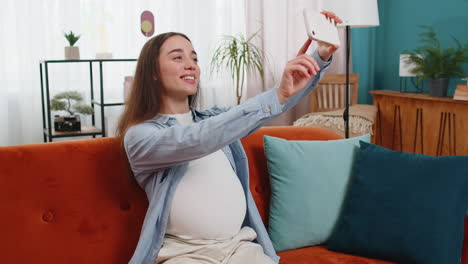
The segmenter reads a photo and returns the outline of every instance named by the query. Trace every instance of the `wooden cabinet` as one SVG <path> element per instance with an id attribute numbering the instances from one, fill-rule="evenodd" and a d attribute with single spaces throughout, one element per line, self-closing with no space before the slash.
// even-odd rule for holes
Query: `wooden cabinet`
<path id="1" fill-rule="evenodd" d="M 462 101 L 454 100 L 449 97 L 432 97 L 426 94 L 402 93 L 398 91 L 382 90 L 370 91 L 374 96 L 374 104 L 378 110 L 377 117 L 374 128 L 374 133 L 373 142 L 384 147 L 395 150 L 400 150 L 406 152 L 418 153 L 435 156 L 446 155 L 468 155 L 468 140 L 467 136 L 468 128 L 468 101 Z"/>

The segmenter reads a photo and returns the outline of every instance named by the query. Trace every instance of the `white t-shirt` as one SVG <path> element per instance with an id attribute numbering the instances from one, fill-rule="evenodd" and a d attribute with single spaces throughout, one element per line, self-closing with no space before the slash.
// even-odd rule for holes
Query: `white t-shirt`
<path id="1" fill-rule="evenodd" d="M 181 180 L 176 189 L 172 202 L 166 233 L 177 236 L 184 239 L 227 239 L 231 238 L 239 232 L 246 213 L 246 206 L 245 195 L 242 186 L 227 157 L 221 149 L 204 157 L 189 162 L 187 172 Z M 168 115 L 176 118 L 181 125 L 186 125 L 194 122 L 191 111 L 190 113 Z"/>

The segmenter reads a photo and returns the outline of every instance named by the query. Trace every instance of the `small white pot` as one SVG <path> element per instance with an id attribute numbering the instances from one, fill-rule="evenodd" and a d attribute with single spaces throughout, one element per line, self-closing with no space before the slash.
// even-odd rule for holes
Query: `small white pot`
<path id="1" fill-rule="evenodd" d="M 66 47 L 65 48 L 65 60 L 79 60 L 80 58 L 79 47 L 75 46 L 68 46 Z"/>

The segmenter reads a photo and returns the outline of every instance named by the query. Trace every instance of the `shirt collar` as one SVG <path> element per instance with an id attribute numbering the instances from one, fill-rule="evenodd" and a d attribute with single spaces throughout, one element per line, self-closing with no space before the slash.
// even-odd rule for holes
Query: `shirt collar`
<path id="1" fill-rule="evenodd" d="M 168 125 L 172 125 L 172 123 L 176 121 L 176 118 L 165 115 L 158 114 L 149 120 Z M 203 119 L 202 116 L 205 115 L 201 112 L 192 107 L 189 107 L 191 112 L 192 112 L 192 117 L 194 117 L 195 122 L 197 122 Z"/>

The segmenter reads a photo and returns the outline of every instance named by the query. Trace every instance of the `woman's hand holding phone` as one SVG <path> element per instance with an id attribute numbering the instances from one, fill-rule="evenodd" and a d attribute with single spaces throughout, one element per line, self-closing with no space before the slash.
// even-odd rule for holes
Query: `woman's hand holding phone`
<path id="1" fill-rule="evenodd" d="M 278 98 L 280 103 L 282 104 L 291 96 L 303 89 L 312 76 L 316 75 L 320 68 L 315 59 L 305 53 L 312 42 L 312 39 L 308 38 L 298 52 L 296 57 L 288 62 L 283 72 L 280 85 L 277 89 Z M 318 42 L 318 47 L 317 51 L 322 60 L 328 61 L 332 55 L 339 47 L 335 45 L 331 45 L 323 42 Z M 332 12 L 323 11 L 322 14 L 338 23 L 342 23 L 342 20 Z"/>

